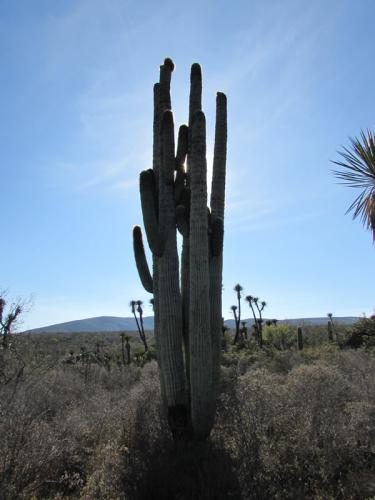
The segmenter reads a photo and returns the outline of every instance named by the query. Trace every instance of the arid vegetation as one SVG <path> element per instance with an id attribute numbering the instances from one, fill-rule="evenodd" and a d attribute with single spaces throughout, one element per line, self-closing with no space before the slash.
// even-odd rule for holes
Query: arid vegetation
<path id="1" fill-rule="evenodd" d="M 362 324 L 362 320 L 352 328 L 335 325 L 340 345 L 329 341 L 326 327 L 304 326 L 304 350 L 298 350 L 296 328 L 284 324 L 264 325 L 263 349 L 252 335 L 243 346 L 233 345 L 235 331 L 225 331 L 221 356 L 221 388 L 214 429 L 208 441 L 196 446 L 182 448 L 172 440 L 161 401 L 158 371 L 155 358 L 154 339 L 148 334 L 149 352 L 145 355 L 143 345 L 134 335 L 130 336 L 131 363 L 123 362 L 121 334 L 22 335 L 13 337 L 11 349 L 0 350 L 0 405 L 1 419 L 0 476 L 2 499 L 40 498 L 158 498 L 222 499 L 227 498 L 348 498 L 369 499 L 375 495 L 375 351 L 368 341 L 360 349 L 342 348 Z"/>

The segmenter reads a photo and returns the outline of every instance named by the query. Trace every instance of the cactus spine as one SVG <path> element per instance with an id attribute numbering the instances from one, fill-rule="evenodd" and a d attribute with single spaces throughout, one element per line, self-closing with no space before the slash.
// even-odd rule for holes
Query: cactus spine
<path id="1" fill-rule="evenodd" d="M 160 69 L 160 81 L 154 87 L 153 168 L 140 174 L 140 189 L 143 218 L 148 243 L 153 256 L 152 276 L 148 267 L 143 246 L 141 230 L 138 225 L 133 229 L 134 251 L 138 271 L 144 288 L 154 295 L 155 333 L 161 384 L 162 396 L 167 409 L 170 428 L 175 438 L 188 438 L 202 439 L 208 436 L 213 425 L 219 377 L 222 322 L 221 291 L 222 287 L 222 262 L 227 130 L 226 97 L 221 93 L 217 93 L 214 159 L 210 208 L 207 209 L 206 118 L 201 109 L 202 79 L 200 65 L 192 64 L 189 109 L 189 126 L 183 125 L 179 128 L 177 149 L 175 153 L 174 124 L 171 110 L 170 81 L 174 65 L 170 59 L 166 59 Z M 180 266 L 177 247 L 177 228 L 183 236 Z"/>

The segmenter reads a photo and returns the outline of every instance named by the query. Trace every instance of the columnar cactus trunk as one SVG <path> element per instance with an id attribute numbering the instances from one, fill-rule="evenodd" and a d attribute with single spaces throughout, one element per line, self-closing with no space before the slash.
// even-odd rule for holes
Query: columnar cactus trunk
<path id="1" fill-rule="evenodd" d="M 224 217 L 227 127 L 226 96 L 218 92 L 217 99 L 214 157 L 210 209 L 207 205 L 206 122 L 201 107 L 202 79 L 200 65 L 192 64 L 188 127 L 184 124 L 179 128 L 177 149 L 175 147 L 173 115 L 171 111 L 170 82 L 174 65 L 170 59 L 166 59 L 160 70 L 160 81 L 154 87 L 154 123 L 153 168 L 140 174 L 140 189 L 143 218 L 148 243 L 153 256 L 153 268 L 151 274 L 147 263 L 140 226 L 135 226 L 133 233 L 134 251 L 138 271 L 144 288 L 154 295 L 155 333 L 163 401 L 166 405 L 170 427 L 175 438 L 186 438 L 203 439 L 209 435 L 214 422 L 216 397 L 219 379 L 222 320 L 221 300 L 222 280 L 223 221 Z M 177 228 L 183 237 L 181 265 L 179 263 L 177 247 Z"/>
<path id="2" fill-rule="evenodd" d="M 303 332 L 301 327 L 298 327 L 297 330 L 297 342 L 298 350 L 303 350 Z"/>
<path id="3" fill-rule="evenodd" d="M 333 332 L 332 325 L 331 321 L 328 321 L 327 325 L 328 333 L 328 340 L 329 342 L 333 342 Z"/>

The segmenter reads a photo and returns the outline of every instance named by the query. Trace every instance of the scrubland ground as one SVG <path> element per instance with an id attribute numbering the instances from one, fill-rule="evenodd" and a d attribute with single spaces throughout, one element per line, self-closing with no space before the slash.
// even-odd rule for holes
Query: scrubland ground
<path id="1" fill-rule="evenodd" d="M 222 387 L 214 430 L 208 443 L 175 446 L 172 442 L 161 406 L 157 365 L 152 352 L 145 360 L 140 345 L 132 337 L 132 364 L 123 363 L 120 335 L 116 334 L 37 335 L 13 338 L 12 349 L 0 352 L 0 499 L 159 499 L 375 499 L 375 349 L 370 346 L 358 349 L 341 349 L 336 342 L 327 342 L 325 328 L 306 328 L 304 332 L 304 350 L 296 350 L 295 329 L 281 325 L 265 332 L 265 346 L 261 351 L 253 340 L 234 347 L 229 333 L 223 341 L 222 368 Z M 348 332 L 341 330 L 338 340 L 343 339 Z"/>

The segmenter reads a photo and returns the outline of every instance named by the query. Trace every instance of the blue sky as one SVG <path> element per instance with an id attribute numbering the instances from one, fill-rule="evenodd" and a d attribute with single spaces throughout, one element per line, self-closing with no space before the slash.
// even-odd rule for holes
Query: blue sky
<path id="1" fill-rule="evenodd" d="M 131 226 L 141 222 L 138 182 L 139 171 L 150 166 L 152 146 L 152 86 L 158 77 L 158 67 L 166 56 L 172 57 L 177 67 L 173 75 L 172 97 L 176 123 L 187 122 L 189 67 L 194 61 L 202 64 L 204 80 L 204 108 L 207 117 L 209 162 L 213 145 L 215 91 L 227 93 L 229 118 L 227 196 L 224 271 L 224 316 L 230 317 L 229 308 L 234 301 L 233 286 L 239 281 L 247 292 L 268 301 L 266 316 L 280 318 L 325 315 L 329 310 L 338 316 L 371 313 L 374 308 L 374 251 L 370 233 L 344 213 L 356 192 L 338 184 L 330 171 L 338 149 L 363 128 L 374 127 L 373 0 L 275 1 L 199 1 L 67 0 L 63 2 L 2 0 L 0 7 L 0 41 L 2 60 L 0 87 L 2 118 L 0 125 L 2 234 L 0 288 L 8 290 L 9 297 L 32 297 L 33 306 L 24 318 L 26 328 L 99 315 L 129 316 L 128 300 L 149 298 L 139 282 L 132 257 Z"/>

